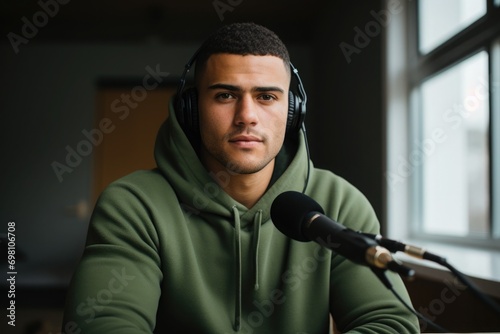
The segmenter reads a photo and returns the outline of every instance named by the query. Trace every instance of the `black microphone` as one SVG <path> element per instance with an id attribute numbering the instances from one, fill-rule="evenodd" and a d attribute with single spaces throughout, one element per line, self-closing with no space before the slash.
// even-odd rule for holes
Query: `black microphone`
<path id="1" fill-rule="evenodd" d="M 442 257 L 437 255 L 429 252 L 424 248 L 403 243 L 402 242 L 386 238 L 379 234 L 374 234 L 359 232 L 361 234 L 369 238 L 374 240 L 381 246 L 389 250 L 390 252 L 395 253 L 399 251 L 420 259 L 424 259 L 432 261 L 442 265 L 447 260 Z"/>
<path id="2" fill-rule="evenodd" d="M 271 207 L 271 218 L 278 230 L 290 238 L 301 242 L 314 241 L 356 263 L 376 269 L 388 269 L 408 277 L 413 276 L 415 271 L 402 265 L 392 258 L 391 253 L 385 248 L 379 245 L 375 240 L 361 234 L 325 216 L 322 207 L 313 199 L 299 192 L 287 191 L 277 196 Z"/>

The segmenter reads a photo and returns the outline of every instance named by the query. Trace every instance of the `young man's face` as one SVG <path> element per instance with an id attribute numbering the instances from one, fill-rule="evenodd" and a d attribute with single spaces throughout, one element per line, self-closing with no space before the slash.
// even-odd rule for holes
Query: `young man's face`
<path id="1" fill-rule="evenodd" d="M 241 174 L 249 174 L 258 172 L 265 168 L 273 168 L 275 158 L 283 143 L 286 127 L 288 108 L 288 93 L 290 76 L 282 59 L 274 56 L 265 56 L 222 54 L 213 54 L 208 60 L 197 84 L 201 141 L 201 158 L 206 167 L 211 171 L 227 170 Z"/>

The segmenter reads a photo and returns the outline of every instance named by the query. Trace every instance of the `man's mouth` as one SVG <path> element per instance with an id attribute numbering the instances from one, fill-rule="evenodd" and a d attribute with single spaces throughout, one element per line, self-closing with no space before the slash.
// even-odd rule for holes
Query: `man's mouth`
<path id="1" fill-rule="evenodd" d="M 262 139 L 256 136 L 250 135 L 237 135 L 239 136 L 232 137 L 229 141 L 230 143 L 238 146 L 244 148 L 251 148 L 256 146 L 262 143 Z"/>

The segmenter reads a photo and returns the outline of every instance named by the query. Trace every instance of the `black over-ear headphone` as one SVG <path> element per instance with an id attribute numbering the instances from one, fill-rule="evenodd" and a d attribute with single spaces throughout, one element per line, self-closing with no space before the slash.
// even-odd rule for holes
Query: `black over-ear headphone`
<path id="1" fill-rule="evenodd" d="M 197 136 L 199 132 L 198 98 L 196 89 L 194 87 L 184 90 L 187 74 L 195 61 L 202 48 L 199 48 L 185 66 L 178 88 L 174 103 L 176 111 L 176 115 L 179 123 L 188 136 Z M 297 134 L 302 127 L 305 120 L 307 96 L 297 69 L 296 69 L 290 61 L 290 67 L 297 80 L 298 88 L 298 95 L 295 95 L 290 89 L 289 96 L 288 113 L 286 131 L 287 134 Z"/>

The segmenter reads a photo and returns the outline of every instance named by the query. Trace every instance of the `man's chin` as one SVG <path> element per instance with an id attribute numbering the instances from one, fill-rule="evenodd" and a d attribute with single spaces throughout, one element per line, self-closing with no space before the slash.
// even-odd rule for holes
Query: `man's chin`
<path id="1" fill-rule="evenodd" d="M 240 161 L 234 160 L 227 164 L 226 168 L 231 174 L 236 175 L 248 175 L 255 174 L 260 172 L 264 169 L 269 166 L 270 162 L 264 163 L 260 160 L 256 162 L 257 161 Z"/>

